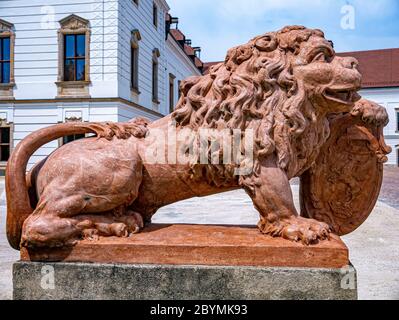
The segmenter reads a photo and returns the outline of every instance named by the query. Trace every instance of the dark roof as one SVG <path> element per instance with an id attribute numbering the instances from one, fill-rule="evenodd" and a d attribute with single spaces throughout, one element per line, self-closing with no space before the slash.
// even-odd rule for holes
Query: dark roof
<path id="1" fill-rule="evenodd" d="M 179 18 L 174 18 L 169 14 L 166 15 L 167 25 L 167 35 L 172 37 L 179 45 L 180 47 L 183 51 L 190 59 L 196 68 L 198 68 L 200 72 L 203 72 L 203 63 L 199 57 L 197 56 L 196 51 L 191 45 L 191 40 L 186 40 L 186 38 L 182 31 L 178 29 L 176 24 L 176 28 L 172 29 L 171 27 L 171 23 L 172 19 L 177 19 Z"/>
<path id="2" fill-rule="evenodd" d="M 184 41 L 185 37 L 183 33 L 178 29 L 172 29 L 171 28 L 170 33 L 176 41 Z"/>
<path id="3" fill-rule="evenodd" d="M 399 48 L 394 49 L 386 49 L 365 51 L 361 51 L 337 53 L 340 56 L 351 56 L 356 58 L 359 62 L 359 69 L 362 74 L 362 88 L 376 88 L 395 87 L 399 87 Z M 210 67 L 221 62 L 208 62 L 204 63 L 203 73 L 205 74 L 209 72 Z"/>
<path id="4" fill-rule="evenodd" d="M 338 53 L 339 56 L 351 56 L 356 58 L 359 62 L 359 69 L 363 76 L 362 85 L 363 88 L 393 87 L 399 87 L 399 48 L 395 49 L 386 49 L 378 50 L 362 51 Z"/>

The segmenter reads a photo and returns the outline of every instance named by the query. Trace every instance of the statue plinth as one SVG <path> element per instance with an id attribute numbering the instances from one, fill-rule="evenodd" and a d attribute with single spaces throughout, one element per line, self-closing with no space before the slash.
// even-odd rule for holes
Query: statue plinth
<path id="1" fill-rule="evenodd" d="M 154 224 L 145 229 L 142 233 L 136 234 L 129 238 L 105 237 L 95 241 L 84 240 L 72 247 L 54 248 L 50 249 L 40 248 L 31 249 L 27 248 L 21 248 L 21 261 L 79 262 L 102 263 L 143 264 L 230 266 L 283 267 L 334 268 L 340 268 L 349 265 L 348 249 L 338 236 L 332 235 L 329 241 L 321 241 L 317 244 L 308 246 L 280 238 L 273 238 L 262 234 L 256 227 L 236 226 L 180 225 L 170 225 Z"/>
<path id="2" fill-rule="evenodd" d="M 73 247 L 67 248 L 37 249 L 21 248 L 21 261 L 14 264 L 13 272 L 14 280 L 14 299 L 190 299 L 214 299 L 219 300 L 256 299 L 357 299 L 356 272 L 348 260 L 348 249 L 338 236 L 332 235 L 330 239 L 308 246 L 279 238 L 274 238 L 261 234 L 256 227 L 238 226 L 170 225 L 151 225 L 141 233 L 128 238 L 106 237 L 95 241 L 83 240 Z"/>

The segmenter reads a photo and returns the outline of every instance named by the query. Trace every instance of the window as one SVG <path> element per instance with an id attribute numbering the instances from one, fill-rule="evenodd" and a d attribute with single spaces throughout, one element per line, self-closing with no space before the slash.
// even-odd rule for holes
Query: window
<path id="1" fill-rule="evenodd" d="M 153 50 L 152 69 L 152 98 L 153 102 L 159 104 L 158 95 L 158 74 L 159 70 L 158 65 L 158 59 L 160 55 L 158 48 Z"/>
<path id="2" fill-rule="evenodd" d="M 86 42 L 84 34 L 69 34 L 65 35 L 65 39 L 64 70 L 64 81 L 84 81 L 86 72 L 86 54 L 85 50 Z"/>
<path id="3" fill-rule="evenodd" d="M 152 96 L 153 102 L 158 102 L 158 63 L 157 61 L 153 61 L 152 66 Z"/>
<path id="4" fill-rule="evenodd" d="M 11 64 L 10 55 L 10 37 L 3 37 L 5 38 L 0 38 L 0 83 L 9 83 L 10 81 L 10 68 Z"/>
<path id="5" fill-rule="evenodd" d="M 131 90 L 138 94 L 140 93 L 139 90 L 139 42 L 141 38 L 140 32 L 136 29 L 132 31 L 131 40 L 131 62 L 130 60 L 131 66 Z"/>
<path id="6" fill-rule="evenodd" d="M 396 131 L 399 132 L 399 110 L 396 110 Z"/>
<path id="7" fill-rule="evenodd" d="M 169 111 L 171 114 L 174 110 L 174 101 L 175 87 L 174 85 L 175 77 L 173 74 L 169 74 Z"/>
<path id="8" fill-rule="evenodd" d="M 14 99 L 13 93 L 13 89 L 15 85 L 14 74 L 14 54 L 15 34 L 13 30 L 14 26 L 12 24 L 0 19 L 0 100 L 10 100 Z"/>
<path id="9" fill-rule="evenodd" d="M 86 135 L 84 134 L 75 134 L 77 135 L 72 135 L 63 137 L 62 140 L 63 138 L 62 144 L 66 144 L 76 140 L 78 140 L 86 137 Z"/>
<path id="10" fill-rule="evenodd" d="M 156 28 L 158 25 L 158 9 L 155 3 L 153 5 L 153 23 Z"/>
<path id="11" fill-rule="evenodd" d="M 89 58 L 90 48 L 90 34 L 89 21 L 73 14 L 60 21 L 61 28 L 58 31 L 59 57 L 58 69 L 59 68 L 57 83 L 58 94 L 57 98 L 90 98 L 89 92 L 90 76 L 90 62 Z"/>
<path id="12" fill-rule="evenodd" d="M 134 90 L 138 91 L 138 47 L 131 46 L 131 88 Z"/>
<path id="13" fill-rule="evenodd" d="M 9 158 L 10 154 L 11 138 L 11 128 L 8 126 L 1 126 L 0 129 L 0 162 L 7 162 Z"/>

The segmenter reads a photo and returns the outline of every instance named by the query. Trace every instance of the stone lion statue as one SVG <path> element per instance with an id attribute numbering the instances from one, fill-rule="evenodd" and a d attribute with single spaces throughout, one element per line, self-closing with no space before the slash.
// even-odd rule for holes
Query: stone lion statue
<path id="1" fill-rule="evenodd" d="M 174 112 L 170 115 L 152 123 L 144 119 L 134 119 L 127 123 L 65 123 L 45 128 L 33 133 L 17 145 L 8 163 L 6 181 L 8 207 L 7 233 L 10 244 L 15 248 L 22 246 L 52 247 L 70 245 L 83 238 L 95 239 L 100 236 L 128 237 L 144 228 L 159 208 L 188 198 L 205 196 L 241 188 L 247 191 L 260 215 L 259 229 L 264 234 L 309 244 L 328 238 L 333 227 L 327 223 L 297 215 L 289 182 L 291 178 L 300 177 L 314 165 L 320 152 L 330 136 L 331 116 L 344 115 L 379 128 L 387 124 L 388 118 L 384 108 L 360 98 L 357 93 L 361 85 L 361 75 L 358 70 L 358 63 L 354 58 L 337 56 L 330 41 L 326 40 L 322 31 L 309 29 L 301 26 L 290 26 L 278 31 L 257 36 L 245 44 L 228 50 L 225 62 L 212 66 L 208 75 L 189 78 L 181 83 L 181 96 Z M 231 164 L 190 162 L 186 163 L 150 163 L 143 160 L 150 143 L 147 138 L 154 131 L 167 133 L 172 122 L 178 132 L 188 129 L 197 133 L 200 129 L 229 130 L 253 130 L 253 169 L 241 175 L 234 174 L 236 169 L 243 166 L 248 157 L 240 152 L 239 161 Z M 26 175 L 27 164 L 30 157 L 41 145 L 67 135 L 93 132 L 97 137 L 90 137 L 64 145 L 38 164 Z M 176 141 L 174 147 L 177 154 L 186 152 L 188 141 Z M 170 141 L 166 146 L 165 154 L 172 148 Z"/>

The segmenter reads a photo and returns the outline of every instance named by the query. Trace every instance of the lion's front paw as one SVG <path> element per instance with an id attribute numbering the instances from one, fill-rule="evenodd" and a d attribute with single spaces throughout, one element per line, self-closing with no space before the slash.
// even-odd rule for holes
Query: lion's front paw
<path id="1" fill-rule="evenodd" d="M 277 220 L 271 223 L 262 217 L 258 225 L 258 226 L 262 233 L 270 235 L 274 237 L 282 237 L 289 240 L 294 241 L 301 241 L 303 244 L 308 245 L 313 243 L 317 243 L 320 239 L 321 240 L 329 239 L 331 231 L 331 227 L 324 223 L 317 220 L 294 216 L 286 219 Z"/>
<path id="2" fill-rule="evenodd" d="M 389 117 L 387 112 L 385 108 L 381 106 L 374 102 L 367 100 L 363 99 L 358 101 L 350 113 L 355 116 L 360 116 L 364 122 L 374 124 L 378 126 L 386 126 L 389 121 Z"/>

